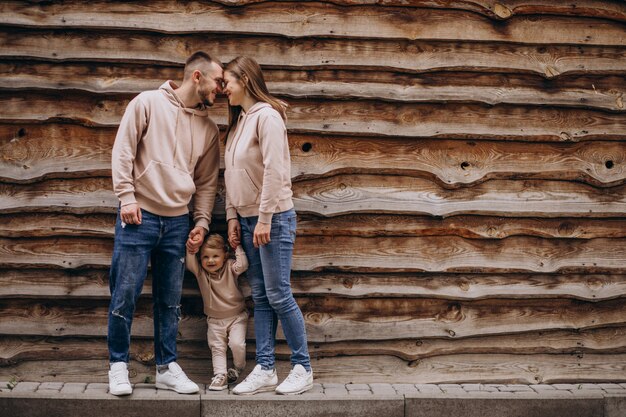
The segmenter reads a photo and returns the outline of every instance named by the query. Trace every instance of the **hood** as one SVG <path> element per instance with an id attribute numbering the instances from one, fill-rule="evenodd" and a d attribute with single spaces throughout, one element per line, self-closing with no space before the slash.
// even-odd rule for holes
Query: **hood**
<path id="1" fill-rule="evenodd" d="M 208 117 L 208 112 L 207 108 L 204 104 L 200 104 L 195 108 L 187 108 L 175 91 L 178 87 L 174 81 L 168 80 L 161 85 L 159 89 L 168 99 L 172 104 L 176 106 L 180 109 L 186 112 L 198 116 Z"/>
<path id="2" fill-rule="evenodd" d="M 272 107 L 269 103 L 260 101 L 256 103 L 251 107 L 250 108 L 246 114 L 242 109 L 242 113 L 245 113 L 246 115 L 250 115 L 258 112 L 266 108 L 272 108 Z"/>

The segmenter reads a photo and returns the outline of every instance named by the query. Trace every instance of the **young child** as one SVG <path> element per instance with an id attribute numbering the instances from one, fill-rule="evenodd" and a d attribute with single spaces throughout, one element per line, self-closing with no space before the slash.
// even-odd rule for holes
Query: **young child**
<path id="1" fill-rule="evenodd" d="M 186 268 L 196 276 L 202 296 L 208 327 L 207 336 L 208 344 L 211 350 L 214 376 L 208 390 L 219 391 L 227 389 L 228 384 L 236 381 L 245 366 L 246 345 L 245 340 L 248 314 L 244 303 L 244 299 L 236 278 L 248 268 L 248 261 L 241 245 L 237 246 L 235 253 L 236 260 L 228 259 L 228 253 L 229 249 L 221 235 L 211 233 L 206 239 L 199 251 L 200 262 L 197 256 L 187 252 L 186 261 Z M 234 367 L 227 370 L 227 362 L 226 355 L 228 345 L 232 351 Z"/>

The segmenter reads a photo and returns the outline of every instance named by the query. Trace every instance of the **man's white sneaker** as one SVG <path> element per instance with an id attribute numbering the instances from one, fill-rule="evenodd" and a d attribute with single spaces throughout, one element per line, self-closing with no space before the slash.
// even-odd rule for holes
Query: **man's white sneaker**
<path id="1" fill-rule="evenodd" d="M 124 362 L 116 362 L 111 364 L 110 369 L 108 373 L 109 381 L 109 390 L 110 394 L 118 396 L 127 395 L 132 394 L 132 387 L 129 380 L 128 375 L 127 364 Z"/>
<path id="2" fill-rule="evenodd" d="M 173 390 L 178 393 L 185 394 L 193 394 L 199 391 L 199 386 L 188 378 L 180 366 L 176 362 L 172 362 L 168 365 L 168 369 L 161 374 L 157 369 L 155 383 L 156 388 L 161 389 Z"/>
<path id="3" fill-rule="evenodd" d="M 313 373 L 312 368 L 308 373 L 302 365 L 296 364 L 287 377 L 276 389 L 276 393 L 286 395 L 300 394 L 313 388 Z"/>
<path id="4" fill-rule="evenodd" d="M 271 370 L 263 370 L 260 365 L 256 365 L 252 372 L 239 384 L 232 390 L 233 394 L 240 395 L 248 395 L 255 394 L 260 392 L 273 391 L 276 387 L 278 381 L 276 371 L 275 369 Z"/>

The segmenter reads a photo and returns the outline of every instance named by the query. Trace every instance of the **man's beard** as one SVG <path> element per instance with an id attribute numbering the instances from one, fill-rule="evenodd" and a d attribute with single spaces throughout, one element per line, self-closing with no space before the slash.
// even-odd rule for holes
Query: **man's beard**
<path id="1" fill-rule="evenodd" d="M 208 107 L 211 107 L 214 103 L 214 101 L 210 101 L 210 97 L 211 93 L 208 93 L 208 94 L 201 90 L 200 92 L 199 90 L 199 94 L 201 98 L 202 104 Z"/>

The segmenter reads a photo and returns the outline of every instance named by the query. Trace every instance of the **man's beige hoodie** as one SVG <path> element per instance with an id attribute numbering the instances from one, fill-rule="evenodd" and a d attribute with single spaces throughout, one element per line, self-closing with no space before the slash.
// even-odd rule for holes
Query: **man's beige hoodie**
<path id="1" fill-rule="evenodd" d="M 123 206 L 137 202 L 141 208 L 160 216 L 177 216 L 187 213 L 190 200 L 194 197 L 194 219 L 196 226 L 201 226 L 208 230 L 216 194 L 219 171 L 219 131 L 217 126 L 209 117 L 206 108 L 186 108 L 175 92 L 176 85 L 171 81 L 167 81 L 159 89 L 141 93 L 130 102 L 121 121 L 112 152 L 112 172 L 114 191 Z"/>
<path id="2" fill-rule="evenodd" d="M 279 113 L 266 102 L 258 102 L 251 107 L 247 113 L 242 111 L 235 129 L 231 129 L 226 143 L 225 158 L 226 209 L 227 219 L 237 218 L 237 214 L 243 217 L 259 216 L 259 222 L 270 223 L 274 213 L 282 212 L 293 208 L 291 181 L 290 158 L 286 127 Z"/>

